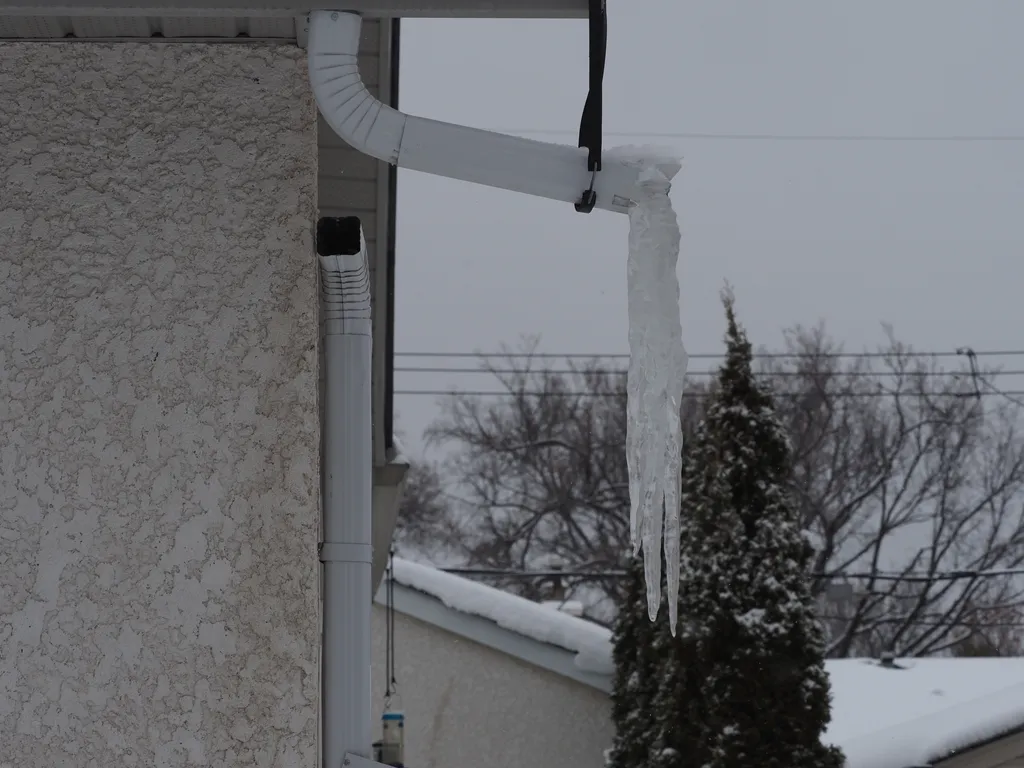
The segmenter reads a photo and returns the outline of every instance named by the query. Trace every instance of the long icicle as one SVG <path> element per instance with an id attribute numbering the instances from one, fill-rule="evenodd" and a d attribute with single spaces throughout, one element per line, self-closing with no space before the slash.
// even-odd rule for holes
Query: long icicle
<path id="1" fill-rule="evenodd" d="M 629 473 L 631 538 L 634 551 L 643 550 L 649 616 L 655 620 L 661 601 L 662 553 L 665 560 L 670 626 L 674 635 L 677 627 L 680 566 L 680 498 L 682 437 L 680 411 L 687 362 L 679 313 L 679 285 L 676 273 L 680 244 L 678 221 L 669 199 L 670 177 L 664 172 L 665 164 L 651 162 L 641 175 L 640 193 L 630 213 L 629 261 L 628 266 L 630 366 L 627 378 L 627 461 Z"/>

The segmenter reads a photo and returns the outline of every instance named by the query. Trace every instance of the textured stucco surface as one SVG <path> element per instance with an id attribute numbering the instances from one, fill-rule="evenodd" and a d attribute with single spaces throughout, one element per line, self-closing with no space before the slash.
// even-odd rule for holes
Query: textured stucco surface
<path id="1" fill-rule="evenodd" d="M 318 448 L 315 275 L 312 236 L 316 200 L 315 114 L 300 49 L 283 46 L 0 43 L 0 727 L 0 767 L 315 766 L 318 710 Z"/>
<path id="2" fill-rule="evenodd" d="M 405 765 L 422 768 L 599 768 L 604 764 L 603 751 L 612 745 L 611 700 L 606 694 L 408 616 L 395 613 L 395 658 L 399 695 L 393 704 L 405 712 Z M 373 677 L 375 716 L 378 720 L 383 707 L 386 649 L 386 609 L 377 603 L 373 608 Z"/>

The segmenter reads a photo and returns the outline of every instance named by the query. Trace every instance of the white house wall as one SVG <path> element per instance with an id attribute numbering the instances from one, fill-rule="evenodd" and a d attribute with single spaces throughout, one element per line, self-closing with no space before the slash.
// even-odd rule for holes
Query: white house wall
<path id="1" fill-rule="evenodd" d="M 395 617 L 395 653 L 399 696 L 394 705 L 406 712 L 405 764 L 417 768 L 580 768 L 599 768 L 603 763 L 603 752 L 611 743 L 610 701 L 607 694 L 396 612 Z M 380 604 L 373 605 L 373 675 L 375 718 L 380 718 L 385 687 L 386 611 Z"/>
<path id="2" fill-rule="evenodd" d="M 316 120 L 303 51 L 293 46 L 164 44 L 0 43 L 0 207 L 0 766 L 15 766 L 313 766 L 317 765 L 318 677 L 318 457 L 316 277 L 311 231 L 316 214 Z"/>

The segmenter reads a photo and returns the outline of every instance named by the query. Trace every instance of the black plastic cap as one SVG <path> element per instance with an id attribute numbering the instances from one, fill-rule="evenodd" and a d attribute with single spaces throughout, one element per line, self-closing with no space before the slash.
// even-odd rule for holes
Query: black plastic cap
<path id="1" fill-rule="evenodd" d="M 348 217 L 321 217 L 317 223 L 316 246 L 318 255 L 322 256 L 358 254 L 361 250 L 361 225 L 359 217 L 352 216 Z"/>

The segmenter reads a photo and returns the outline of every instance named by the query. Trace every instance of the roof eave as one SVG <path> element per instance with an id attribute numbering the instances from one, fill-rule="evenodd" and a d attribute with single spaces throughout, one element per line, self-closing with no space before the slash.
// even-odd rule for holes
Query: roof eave
<path id="1" fill-rule="evenodd" d="M 576 653 L 557 646 L 541 642 L 504 628 L 486 618 L 461 612 L 449 607 L 436 597 L 396 582 L 394 590 L 394 609 L 398 612 L 531 665 L 554 673 L 605 693 L 611 693 L 611 677 L 582 669 L 576 665 Z M 375 600 L 378 604 L 386 604 L 386 584 L 382 584 Z"/>
<path id="2" fill-rule="evenodd" d="M 306 0 L 0 0 L 0 15 L 67 16 L 85 15 L 94 16 L 199 16 L 294 17 L 317 9 L 330 8 L 331 3 L 312 3 Z M 368 17 L 443 18 L 534 18 L 540 19 L 587 18 L 588 0 L 346 0 L 341 5 L 346 10 L 360 13 Z"/>

